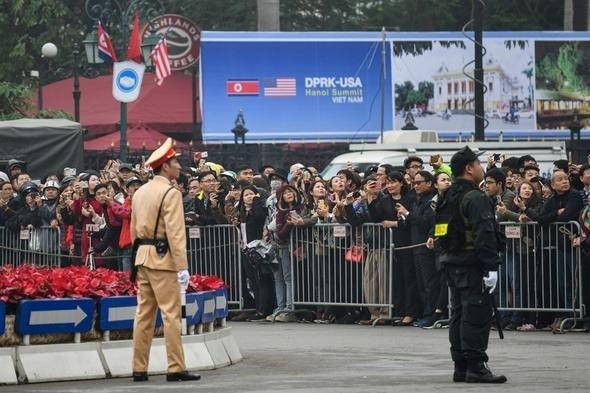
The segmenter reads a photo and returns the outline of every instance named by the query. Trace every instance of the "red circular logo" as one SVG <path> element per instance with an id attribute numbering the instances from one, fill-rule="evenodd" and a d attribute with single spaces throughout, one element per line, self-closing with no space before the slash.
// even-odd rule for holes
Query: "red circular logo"
<path id="1" fill-rule="evenodd" d="M 173 14 L 164 14 L 153 19 L 143 27 L 142 34 L 142 39 L 146 39 L 151 33 L 150 28 L 154 29 L 154 33 L 159 36 L 166 34 L 168 53 L 171 70 L 177 71 L 186 69 L 197 63 L 200 52 L 200 29 L 196 23 L 182 16 Z"/>

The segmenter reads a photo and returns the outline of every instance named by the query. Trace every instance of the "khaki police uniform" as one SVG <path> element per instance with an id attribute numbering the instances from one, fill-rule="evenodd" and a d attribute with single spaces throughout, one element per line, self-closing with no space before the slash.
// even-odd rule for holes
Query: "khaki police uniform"
<path id="1" fill-rule="evenodd" d="M 178 373 L 186 370 L 181 337 L 181 310 L 180 287 L 178 281 L 177 272 L 187 268 L 186 239 L 181 192 L 173 188 L 164 198 L 156 235 L 157 238 L 166 238 L 170 247 L 164 256 L 159 256 L 154 245 L 140 245 L 136 255 L 135 263 L 137 267 L 138 305 L 135 317 L 133 335 L 133 372 L 147 372 L 149 359 L 149 354 L 155 326 L 156 310 L 160 308 L 163 319 L 168 365 L 168 373 Z M 155 176 L 153 180 L 139 188 L 134 195 L 132 203 L 131 230 L 132 241 L 138 239 L 152 239 L 159 208 L 164 195 L 171 187 L 169 180 L 161 176 Z"/>

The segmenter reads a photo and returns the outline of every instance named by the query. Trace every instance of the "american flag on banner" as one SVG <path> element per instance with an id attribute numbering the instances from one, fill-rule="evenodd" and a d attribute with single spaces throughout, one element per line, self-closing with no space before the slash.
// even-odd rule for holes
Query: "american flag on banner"
<path id="1" fill-rule="evenodd" d="M 168 56 L 167 41 L 164 35 L 158 42 L 151 52 L 150 56 L 153 65 L 155 69 L 156 82 L 159 87 L 162 84 L 165 78 L 171 74 L 171 70 Z"/>
<path id="2" fill-rule="evenodd" d="M 278 78 L 263 78 L 264 92 L 264 96 L 272 96 L 281 97 L 296 96 L 296 78 L 291 78 L 280 77 Z"/>

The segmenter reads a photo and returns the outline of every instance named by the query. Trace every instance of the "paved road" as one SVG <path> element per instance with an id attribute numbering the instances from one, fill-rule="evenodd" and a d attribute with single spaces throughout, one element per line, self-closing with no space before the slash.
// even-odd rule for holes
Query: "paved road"
<path id="1" fill-rule="evenodd" d="M 492 331 L 490 354 L 494 371 L 507 374 L 510 386 L 482 386 L 467 384 L 454 384 L 451 380 L 451 363 L 449 359 L 446 330 L 422 330 L 417 328 L 367 327 L 349 325 L 277 324 L 233 323 L 234 334 L 245 358 L 243 362 L 225 369 L 203 372 L 203 380 L 197 383 L 166 383 L 163 376 L 151 377 L 148 383 L 133 383 L 128 379 L 119 379 L 12 386 L 0 387 L 0 392 L 121 393 L 175 392 L 312 392 L 329 393 L 352 392 L 457 392 L 504 391 L 518 392 L 589 391 L 590 334 L 572 333 L 559 335 L 543 332 L 521 333 L 508 331 L 502 343 Z"/>

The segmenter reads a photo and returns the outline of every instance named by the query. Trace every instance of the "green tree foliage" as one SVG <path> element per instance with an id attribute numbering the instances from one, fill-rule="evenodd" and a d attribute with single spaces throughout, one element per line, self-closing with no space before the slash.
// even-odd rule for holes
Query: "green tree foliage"
<path id="1" fill-rule="evenodd" d="M 558 66 L 556 58 L 550 54 L 548 54 L 538 62 L 537 67 L 537 73 L 536 75 L 538 87 L 553 90 L 558 90 L 562 88 L 563 84 L 563 77 L 561 71 Z"/>
<path id="2" fill-rule="evenodd" d="M 410 108 L 417 104 L 424 104 L 428 102 L 427 98 L 426 98 L 422 92 L 415 90 L 413 90 L 408 93 L 407 98 L 406 96 L 405 106 Z"/>
<path id="3" fill-rule="evenodd" d="M 26 116 L 29 108 L 28 99 L 31 93 L 31 89 L 27 86 L 28 85 L 10 82 L 0 82 L 0 120 L 7 120 L 19 118 Z"/>
<path id="4" fill-rule="evenodd" d="M 424 96 L 426 100 L 434 98 L 434 83 L 430 81 L 420 81 L 418 85 L 418 91 Z"/>
<path id="5" fill-rule="evenodd" d="M 256 0 L 170 0 L 164 2 L 168 12 L 182 15 L 192 20 L 199 25 L 202 30 L 251 31 L 257 29 L 257 5 Z"/>
<path id="6" fill-rule="evenodd" d="M 394 88 L 395 96 L 395 101 L 396 109 L 400 109 L 404 108 L 408 96 L 410 92 L 414 90 L 414 84 L 410 81 L 406 81 L 402 84 L 395 84 Z"/>
<path id="7" fill-rule="evenodd" d="M 563 44 L 559 49 L 559 53 L 557 59 L 557 64 L 563 76 L 564 81 L 563 86 L 574 91 L 579 91 L 586 87 L 581 76 L 578 73 L 578 66 L 582 63 L 583 55 L 581 51 L 578 51 L 578 43 L 574 43 L 570 44 Z"/>

